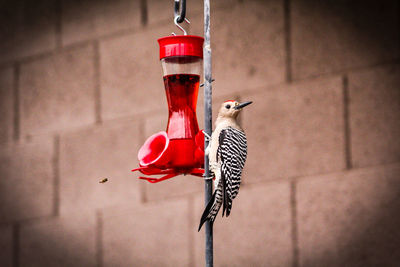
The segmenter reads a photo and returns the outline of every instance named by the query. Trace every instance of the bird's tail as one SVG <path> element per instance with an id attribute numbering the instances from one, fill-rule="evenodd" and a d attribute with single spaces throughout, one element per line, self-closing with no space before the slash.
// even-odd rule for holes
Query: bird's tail
<path id="1" fill-rule="evenodd" d="M 213 194 L 202 215 L 199 226 L 198 230 L 199 232 L 201 228 L 205 221 L 209 220 L 212 225 L 222 205 L 223 199 L 222 187 L 220 183 L 217 187 L 217 188 Z"/>

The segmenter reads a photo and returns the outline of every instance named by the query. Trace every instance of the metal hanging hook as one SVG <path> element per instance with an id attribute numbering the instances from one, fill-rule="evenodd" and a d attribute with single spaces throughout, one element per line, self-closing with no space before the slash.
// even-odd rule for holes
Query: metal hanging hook
<path id="1" fill-rule="evenodd" d="M 176 21 L 175 24 L 177 23 L 181 23 L 185 20 L 186 12 L 186 0 L 174 0 L 174 21 Z"/>
<path id="2" fill-rule="evenodd" d="M 174 0 L 174 24 L 182 31 L 184 35 L 187 35 L 187 33 L 185 29 L 181 26 L 178 24 L 184 21 L 186 21 L 189 25 L 190 23 L 190 22 L 186 17 L 186 0 Z M 173 31 L 172 35 L 176 35 Z"/>
<path id="3" fill-rule="evenodd" d="M 187 33 L 185 29 L 181 26 L 178 24 L 178 17 L 175 17 L 174 20 L 175 25 L 182 31 L 184 35 L 187 35 Z M 189 25 L 190 23 L 190 21 L 186 18 L 183 20 L 186 21 Z M 173 31 L 172 34 L 172 35 L 176 35 Z"/>

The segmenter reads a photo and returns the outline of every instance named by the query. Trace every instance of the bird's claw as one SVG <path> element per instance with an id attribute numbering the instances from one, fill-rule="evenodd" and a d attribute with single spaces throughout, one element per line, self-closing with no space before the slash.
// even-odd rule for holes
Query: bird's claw
<path id="1" fill-rule="evenodd" d="M 210 176 L 206 177 L 207 176 L 203 175 L 203 179 L 206 180 L 210 180 L 214 179 L 214 176 Z"/>
<path id="2" fill-rule="evenodd" d="M 204 136 L 204 137 L 208 143 L 211 139 L 211 136 L 207 134 L 204 130 L 200 130 L 203 132 Z"/>
<path id="3" fill-rule="evenodd" d="M 205 172 L 202 176 L 204 180 L 211 180 L 215 178 L 214 171 L 213 173 L 210 169 L 209 173 L 209 177 L 208 175 L 207 177 Z"/>

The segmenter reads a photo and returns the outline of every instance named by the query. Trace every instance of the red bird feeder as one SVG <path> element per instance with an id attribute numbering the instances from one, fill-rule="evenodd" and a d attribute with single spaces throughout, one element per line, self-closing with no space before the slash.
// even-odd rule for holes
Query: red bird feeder
<path id="1" fill-rule="evenodd" d="M 139 163 L 140 167 L 131 171 L 139 171 L 146 175 L 165 175 L 161 178 L 139 177 L 153 183 L 159 182 L 176 176 L 180 174 L 190 174 L 198 176 L 202 176 L 204 172 L 203 168 L 204 164 L 204 135 L 199 129 L 196 114 L 196 109 L 203 55 L 203 45 L 204 39 L 198 36 L 183 35 L 179 36 L 171 36 L 158 39 L 160 47 L 160 58 L 164 74 L 163 78 L 168 105 L 169 117 L 166 132 L 162 131 L 153 135 L 148 138 L 138 152 Z"/>

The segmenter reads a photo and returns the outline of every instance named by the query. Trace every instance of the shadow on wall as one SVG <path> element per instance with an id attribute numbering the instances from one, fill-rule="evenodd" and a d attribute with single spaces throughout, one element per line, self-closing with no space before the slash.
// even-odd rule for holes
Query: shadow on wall
<path id="1" fill-rule="evenodd" d="M 400 182 L 398 178 L 400 169 L 398 165 L 393 165 L 386 170 L 381 169 L 372 174 L 365 171 L 355 171 L 336 180 L 322 179 L 316 182 L 327 185 L 322 189 L 307 181 L 310 191 L 306 191 L 307 196 L 302 195 L 306 200 L 300 198 L 299 209 L 299 226 L 300 260 L 301 266 L 325 266 L 329 267 L 340 266 L 397 266 L 400 255 L 398 248 L 400 237 L 398 226 L 400 222 L 398 211 L 400 207 Z M 327 203 L 315 203 L 315 199 L 323 199 Z M 302 207 L 309 212 L 301 211 Z M 299 187 L 303 186 L 301 181 Z M 310 214 L 314 212 L 319 214 Z"/>
<path id="2" fill-rule="evenodd" d="M 398 32 L 399 8 L 398 2 L 394 1 L 319 1 L 303 1 L 290 1 L 292 42 L 293 74 L 294 78 L 305 78 L 316 74 L 335 73 L 352 68 L 371 66 L 384 62 L 392 62 L 394 54 L 396 59 L 400 57 L 399 49 L 400 41 Z"/>

